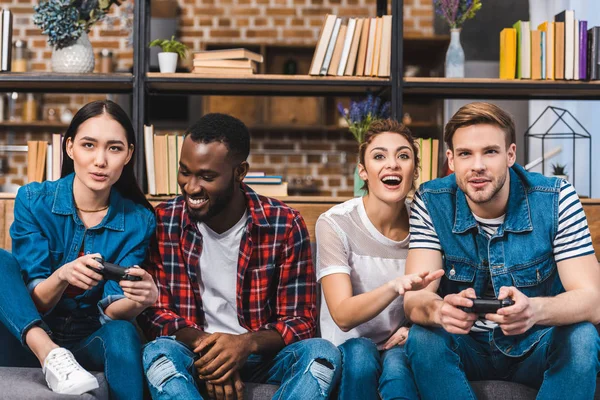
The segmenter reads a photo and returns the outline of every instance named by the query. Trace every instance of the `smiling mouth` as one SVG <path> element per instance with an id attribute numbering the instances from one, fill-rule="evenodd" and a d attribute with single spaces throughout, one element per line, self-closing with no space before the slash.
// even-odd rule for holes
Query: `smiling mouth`
<path id="1" fill-rule="evenodd" d="M 208 198 L 202 197 L 194 197 L 188 196 L 187 200 L 189 205 L 193 206 L 194 207 L 198 207 L 204 205 L 208 200 Z"/>
<path id="2" fill-rule="evenodd" d="M 381 180 L 385 185 L 390 186 L 398 186 L 402 182 L 402 178 L 399 176 L 386 176 L 381 179 Z"/>

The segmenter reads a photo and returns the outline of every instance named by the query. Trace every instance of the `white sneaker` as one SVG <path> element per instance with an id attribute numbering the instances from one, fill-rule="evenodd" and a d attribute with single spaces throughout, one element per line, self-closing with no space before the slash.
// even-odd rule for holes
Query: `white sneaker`
<path id="1" fill-rule="evenodd" d="M 97 379 L 82 367 L 75 359 L 72 353 L 68 350 L 64 348 L 56 348 L 49 353 L 44 362 L 43 371 L 47 383 L 50 389 L 56 393 L 65 394 L 80 395 L 99 387 Z"/>

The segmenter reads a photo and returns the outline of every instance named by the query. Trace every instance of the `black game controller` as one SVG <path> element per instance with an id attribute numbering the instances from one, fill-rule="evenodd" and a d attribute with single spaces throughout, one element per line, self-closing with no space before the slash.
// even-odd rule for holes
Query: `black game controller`
<path id="1" fill-rule="evenodd" d="M 87 267 L 91 269 L 103 276 L 104 280 L 122 281 L 120 280 L 137 281 L 141 281 L 142 277 L 130 275 L 125 272 L 127 268 L 114 264 L 106 262 L 102 258 L 98 257 L 94 257 L 94 260 L 98 262 L 103 265 L 103 269 L 97 269 L 90 266 Z"/>
<path id="2" fill-rule="evenodd" d="M 514 300 L 507 298 L 502 300 L 494 299 L 472 299 L 473 303 L 473 307 L 459 307 L 464 311 L 468 313 L 482 314 L 495 313 L 501 308 L 510 306 L 514 305 Z"/>

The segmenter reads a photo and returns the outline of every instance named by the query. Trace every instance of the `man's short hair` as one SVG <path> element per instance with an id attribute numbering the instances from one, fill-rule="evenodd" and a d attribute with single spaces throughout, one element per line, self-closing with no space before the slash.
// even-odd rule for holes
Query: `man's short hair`
<path id="1" fill-rule="evenodd" d="M 453 150 L 452 140 L 456 131 L 460 128 L 481 124 L 487 124 L 496 126 L 505 132 L 506 146 L 507 150 L 512 143 L 516 143 L 515 125 L 511 116 L 499 107 L 493 104 L 482 102 L 473 102 L 462 107 L 457 111 L 446 125 L 444 133 L 444 140 L 449 149 Z"/>
<path id="2" fill-rule="evenodd" d="M 214 142 L 221 142 L 226 146 L 229 152 L 229 156 L 236 162 L 246 161 L 249 155 L 250 147 L 250 135 L 248 130 L 244 123 L 235 117 L 226 114 L 216 113 L 209 113 L 200 118 L 200 119 L 186 130 L 185 135 L 189 135 L 194 142 L 207 144 Z"/>

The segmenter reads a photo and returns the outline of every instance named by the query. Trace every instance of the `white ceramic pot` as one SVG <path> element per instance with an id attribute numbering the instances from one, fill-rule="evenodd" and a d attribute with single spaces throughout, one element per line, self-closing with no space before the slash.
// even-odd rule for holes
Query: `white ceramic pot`
<path id="1" fill-rule="evenodd" d="M 178 58 L 178 54 L 171 52 L 160 52 L 158 54 L 159 68 L 161 73 L 174 73 L 176 70 Z"/>
<path id="2" fill-rule="evenodd" d="M 54 48 L 51 59 L 52 71 L 62 73 L 89 73 L 93 72 L 95 64 L 95 60 L 92 46 L 89 40 L 87 33 L 84 32 L 78 40 L 71 45 L 58 50 Z"/>

